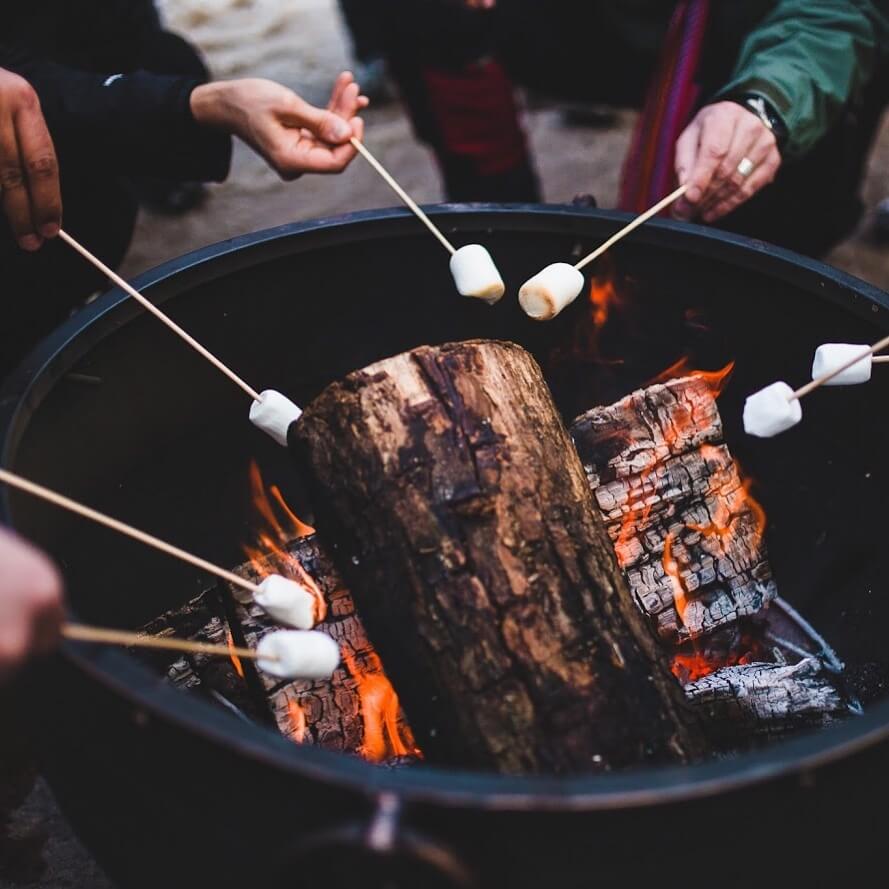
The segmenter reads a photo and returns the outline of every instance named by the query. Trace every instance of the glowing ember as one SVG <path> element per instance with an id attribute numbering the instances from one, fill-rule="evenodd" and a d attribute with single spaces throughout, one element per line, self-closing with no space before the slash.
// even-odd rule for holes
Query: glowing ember
<path id="1" fill-rule="evenodd" d="M 239 657 L 235 653 L 235 647 L 231 631 L 227 629 L 226 632 L 226 643 L 231 653 L 230 657 L 236 672 L 239 677 L 243 679 L 245 675 L 242 663 Z"/>
<path id="2" fill-rule="evenodd" d="M 708 655 L 701 651 L 694 651 L 690 653 L 680 653 L 674 656 L 671 667 L 671 673 L 684 685 L 705 677 L 719 669 L 726 667 L 748 664 L 754 662 L 755 658 L 753 651 L 734 652 L 724 657 L 716 658 Z"/>
<path id="3" fill-rule="evenodd" d="M 665 574 L 670 578 L 673 589 L 673 599 L 679 619 L 684 622 L 685 611 L 688 604 L 688 592 L 682 579 L 680 566 L 674 555 L 674 535 L 672 531 L 667 534 L 664 544 L 664 550 L 662 563 Z"/>
<path id="4" fill-rule="evenodd" d="M 422 753 L 417 746 L 410 728 L 399 720 L 400 707 L 397 695 L 385 674 L 378 656 L 374 652 L 364 656 L 364 665 L 360 666 L 354 656 L 343 651 L 343 659 L 348 670 L 356 682 L 361 705 L 361 713 L 364 727 L 363 742 L 358 751 L 362 757 L 372 762 L 382 762 L 393 758 L 409 756 L 422 758 Z"/>
<path id="5" fill-rule="evenodd" d="M 296 557 L 289 552 L 288 544 L 295 539 L 314 533 L 314 529 L 300 520 L 286 503 L 279 489 L 272 485 L 267 492 L 257 464 L 254 460 L 250 466 L 249 475 L 252 506 L 261 525 L 255 532 L 254 544 L 244 544 L 243 549 L 257 574 L 264 575 L 269 572 L 269 566 L 285 577 L 298 581 L 310 591 L 315 599 L 315 622 L 320 623 L 326 618 L 327 606 L 322 592 L 315 581 Z"/>
<path id="6" fill-rule="evenodd" d="M 288 715 L 291 725 L 291 738 L 294 742 L 299 744 L 303 743 L 306 735 L 307 727 L 307 722 L 305 712 L 296 700 L 290 699 L 288 702 Z"/>
<path id="7" fill-rule="evenodd" d="M 703 380 L 717 399 L 727 386 L 735 366 L 735 361 L 731 361 L 722 368 L 714 371 L 706 371 L 694 369 L 691 364 L 689 356 L 683 356 L 647 383 L 646 386 L 667 382 L 674 379 L 690 376 Z"/>

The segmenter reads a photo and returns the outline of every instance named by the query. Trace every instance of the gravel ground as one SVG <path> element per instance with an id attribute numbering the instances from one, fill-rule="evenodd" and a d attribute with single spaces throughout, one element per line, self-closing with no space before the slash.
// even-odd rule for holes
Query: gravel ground
<path id="1" fill-rule="evenodd" d="M 349 66 L 348 48 L 333 0 L 165 0 L 161 4 L 171 26 L 185 33 L 203 48 L 217 77 L 267 76 L 287 84 L 315 103 L 323 103 L 334 75 Z M 281 183 L 249 149 L 237 145 L 230 181 L 212 188 L 204 207 L 180 219 L 143 214 L 124 272 L 133 275 L 180 254 L 235 235 L 288 222 L 394 204 L 390 190 L 360 159 L 341 177 L 309 177 L 290 184 Z M 110 889 L 110 884 L 77 841 L 43 781 L 37 780 L 24 803 L 6 819 L 0 800 L 0 889 L 35 887 L 42 889 Z M 621 111 L 608 126 L 597 129 L 566 127 L 556 109 L 539 107 L 528 112 L 528 125 L 548 201 L 564 203 L 580 192 L 595 194 L 601 206 L 613 206 L 616 199 L 618 172 L 633 122 L 633 114 Z M 367 111 L 367 142 L 419 202 L 441 200 L 440 184 L 429 154 L 414 141 L 408 123 L 395 105 Z M 889 290 L 889 249 L 872 244 L 864 233 L 870 225 L 867 218 L 860 233 L 836 249 L 829 261 Z M 885 121 L 863 193 L 870 209 L 889 192 L 886 174 L 889 157 L 889 126 Z M 28 765 L 19 770 L 18 778 L 28 781 Z"/>

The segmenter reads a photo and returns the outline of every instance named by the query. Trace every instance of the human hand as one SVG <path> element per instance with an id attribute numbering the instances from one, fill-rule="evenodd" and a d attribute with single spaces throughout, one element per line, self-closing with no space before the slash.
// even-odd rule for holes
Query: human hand
<path id="1" fill-rule="evenodd" d="M 62 603 L 62 584 L 58 571 L 46 556 L 10 532 L 0 529 L 0 679 L 10 674 L 32 654 L 45 653 L 57 642 L 63 618 Z"/>
<path id="2" fill-rule="evenodd" d="M 0 191 L 2 195 L 2 206 L 14 235 L 20 246 L 27 251 L 37 251 L 45 240 L 56 236 L 61 224 L 62 206 L 58 165 L 52 140 L 43 117 L 36 92 L 25 79 L 0 67 Z"/>
<path id="3" fill-rule="evenodd" d="M 496 0 L 463 0 L 466 6 L 473 9 L 484 9 L 486 10 L 495 8 Z"/>
<path id="4" fill-rule="evenodd" d="M 774 180 L 782 161 L 774 134 L 755 114 L 734 102 L 725 101 L 702 107 L 676 143 L 676 175 L 680 183 L 690 182 L 688 192 L 675 204 L 674 215 L 683 220 L 699 215 L 706 223 L 713 222 L 733 211 Z M 746 158 L 753 166 L 747 176 L 742 175 L 739 167 Z"/>
<path id="5" fill-rule="evenodd" d="M 355 115 L 369 104 L 350 73 L 345 72 L 336 79 L 327 108 L 323 109 L 310 105 L 288 88 L 269 80 L 251 79 L 212 83 L 196 87 L 191 96 L 192 113 L 199 123 L 220 128 L 237 135 L 258 152 L 283 179 L 292 180 L 305 173 L 335 173 L 344 170 L 357 153 L 349 141 L 353 136 L 360 140 L 363 135 L 363 121 Z"/>

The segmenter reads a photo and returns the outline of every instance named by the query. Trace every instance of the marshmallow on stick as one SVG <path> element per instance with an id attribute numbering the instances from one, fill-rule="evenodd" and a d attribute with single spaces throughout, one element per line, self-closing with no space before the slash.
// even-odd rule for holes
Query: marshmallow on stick
<path id="1" fill-rule="evenodd" d="M 353 137 L 350 142 L 451 255 L 450 269 L 458 291 L 461 295 L 480 299 L 493 306 L 505 293 L 505 285 L 488 251 L 479 244 L 466 245 L 458 250 L 361 141 Z"/>
<path id="2" fill-rule="evenodd" d="M 279 575 L 272 575 L 264 579 L 253 593 L 253 600 L 276 622 L 303 630 L 307 630 L 313 627 L 316 621 L 316 605 L 315 598 L 310 591 L 297 582 Z"/>
<path id="3" fill-rule="evenodd" d="M 269 633 L 258 644 L 256 650 L 258 667 L 267 673 L 280 678 L 287 679 L 297 678 L 318 680 L 329 679 L 340 662 L 340 653 L 337 645 L 328 635 L 315 631 L 283 630 Z"/>
<path id="4" fill-rule="evenodd" d="M 862 344 L 825 343 L 819 346 L 815 353 L 812 369 L 812 380 L 830 375 L 836 370 L 836 374 L 825 380 L 824 385 L 836 386 L 861 384 L 867 382 L 871 379 L 872 366 L 874 359 L 872 353 L 865 352 L 869 346 Z M 849 367 L 849 361 L 854 361 Z"/>
<path id="5" fill-rule="evenodd" d="M 266 433 L 281 446 L 287 447 L 287 434 L 291 424 L 300 418 L 302 412 L 300 408 L 283 394 L 274 390 L 265 390 L 260 394 L 260 398 L 252 402 L 249 413 L 250 422 Z"/>
<path id="6" fill-rule="evenodd" d="M 689 186 L 688 182 L 680 187 L 634 219 L 595 250 L 573 266 L 563 263 L 552 264 L 526 282 L 520 290 L 519 298 L 521 306 L 532 319 L 544 321 L 553 319 L 579 295 L 584 285 L 584 278 L 580 271 L 637 228 L 669 206 L 685 193 Z"/>
<path id="7" fill-rule="evenodd" d="M 756 437 L 769 438 L 784 432 L 800 422 L 802 418 L 802 409 L 799 399 L 795 397 L 794 391 L 787 383 L 779 381 L 771 384 L 747 398 L 744 406 L 743 421 L 745 432 Z"/>

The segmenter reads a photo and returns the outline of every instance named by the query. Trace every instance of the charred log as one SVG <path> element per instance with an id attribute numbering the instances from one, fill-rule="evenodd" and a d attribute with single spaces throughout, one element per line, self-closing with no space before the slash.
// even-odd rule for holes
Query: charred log
<path id="1" fill-rule="evenodd" d="M 396 697 L 388 702 L 389 714 L 377 712 L 380 686 L 389 684 L 357 614 L 351 596 L 333 565 L 313 535 L 293 541 L 281 556 L 270 555 L 264 563 L 246 563 L 234 571 L 254 581 L 269 572 L 291 573 L 294 559 L 316 581 L 327 603 L 327 618 L 316 628 L 338 641 L 344 660 L 329 682 L 283 681 L 258 673 L 268 701 L 260 714 L 251 703 L 243 673 L 253 669 L 253 665 L 195 654 L 171 659 L 162 652 L 147 652 L 146 661 L 174 684 L 186 690 L 197 690 L 263 722 L 270 712 L 282 735 L 296 742 L 345 753 L 360 754 L 385 762 L 415 760 L 418 752 Z M 231 621 L 223 619 L 214 588 L 142 628 L 150 635 L 171 635 L 225 645 L 230 627 L 252 648 L 264 634 L 278 629 L 255 604 L 232 601 Z M 387 734 L 375 748 L 368 748 L 367 727 L 380 723 Z M 362 683 L 371 683 L 377 694 L 364 697 Z M 388 729 L 383 717 L 391 719 Z"/>
<path id="2" fill-rule="evenodd" d="M 680 688 L 624 584 L 576 454 L 535 361 L 519 347 L 507 343 L 469 342 L 436 348 L 424 347 L 380 362 L 326 388 L 291 430 L 292 444 L 314 477 L 316 516 L 321 532 L 338 543 L 337 558 L 424 749 L 445 761 L 491 767 L 510 773 L 587 770 L 686 757 L 700 752 L 697 730 Z"/>
<path id="3" fill-rule="evenodd" d="M 762 522 L 722 438 L 722 425 L 712 390 L 703 379 L 688 377 L 635 392 L 613 405 L 594 409 L 576 419 L 571 429 L 587 477 L 633 595 L 663 641 L 675 645 L 705 635 L 760 611 L 777 595 L 762 537 Z"/>
<path id="4" fill-rule="evenodd" d="M 850 710 L 829 674 L 817 658 L 806 658 L 793 665 L 762 663 L 755 663 L 726 667 L 685 686 L 687 697 L 701 711 L 714 742 L 729 742 L 733 747 L 739 740 L 739 734 L 767 736 L 826 724 L 837 718 L 849 715 Z"/>

